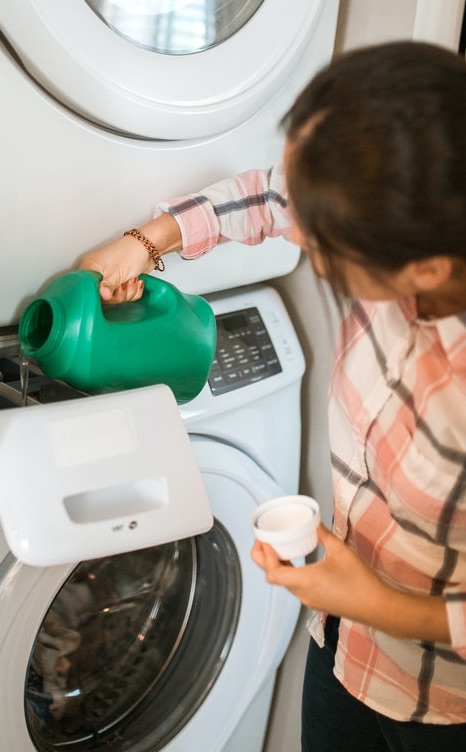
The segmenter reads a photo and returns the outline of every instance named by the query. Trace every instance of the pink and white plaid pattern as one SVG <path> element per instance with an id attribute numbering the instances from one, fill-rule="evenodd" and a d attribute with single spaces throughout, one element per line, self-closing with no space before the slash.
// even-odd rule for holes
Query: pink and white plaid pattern
<path id="1" fill-rule="evenodd" d="M 396 719 L 443 723 L 466 723 L 466 409 L 466 317 L 453 316 L 435 321 L 418 320 L 414 300 L 397 303 L 354 303 L 343 325 L 331 382 L 329 411 L 334 488 L 335 532 L 351 546 L 392 586 L 412 593 L 446 596 L 453 646 L 394 639 L 372 629 L 342 619 L 335 672 L 351 693 L 373 708 Z M 321 638 L 321 620 L 315 619 L 311 629 Z"/>
<path id="2" fill-rule="evenodd" d="M 194 259 L 208 252 L 218 244 L 230 240 L 252 245 L 260 244 L 266 237 L 283 236 L 290 240 L 290 222 L 288 214 L 284 176 L 281 166 L 270 170 L 254 170 L 243 173 L 233 178 L 216 183 L 203 190 L 202 194 L 191 194 L 160 205 L 157 212 L 168 211 L 176 218 L 181 229 L 183 246 L 181 254 L 184 259 Z"/>
<path id="3" fill-rule="evenodd" d="M 329 413 L 335 504 L 334 532 L 355 549 L 389 584 L 408 592 L 446 596 L 452 645 L 428 644 L 412 640 L 399 640 L 347 620 L 341 621 L 335 672 L 347 689 L 369 706 L 396 719 L 440 723 L 466 722 L 466 315 L 431 321 L 417 319 L 414 300 L 397 303 L 355 303 L 343 324 L 336 355 L 329 399 Z M 160 207 L 173 214 L 181 226 L 184 258 L 196 258 L 227 239 L 254 245 L 267 236 L 292 237 L 282 168 L 269 171 L 251 171 Z M 317 613 L 310 622 L 311 633 L 321 643 L 325 616 Z"/>

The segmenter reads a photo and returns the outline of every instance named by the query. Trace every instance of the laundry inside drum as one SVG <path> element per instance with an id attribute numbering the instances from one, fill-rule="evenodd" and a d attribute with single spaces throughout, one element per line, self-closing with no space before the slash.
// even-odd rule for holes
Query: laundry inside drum
<path id="1" fill-rule="evenodd" d="M 223 665 L 235 632 L 239 611 L 241 577 L 235 549 L 226 530 L 217 522 L 208 534 L 131 553 L 80 563 L 57 594 L 40 627 L 29 662 L 25 691 L 26 718 L 30 735 L 38 752 L 57 750 L 121 750 L 123 742 L 138 745 L 136 749 L 160 750 L 174 736 L 193 714 L 212 686 Z M 208 635 L 220 609 L 220 624 Z M 205 649 L 210 638 L 214 643 Z"/>

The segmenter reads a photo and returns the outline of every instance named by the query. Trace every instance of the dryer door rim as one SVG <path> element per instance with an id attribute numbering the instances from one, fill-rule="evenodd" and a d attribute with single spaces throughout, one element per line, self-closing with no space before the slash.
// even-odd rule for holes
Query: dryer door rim
<path id="1" fill-rule="evenodd" d="M 247 24 L 232 37 L 214 48 L 192 55 L 177 56 L 161 55 L 136 46 L 108 28 L 83 0 L 16 0 L 3 6 L 0 12 L 0 25 L 6 37 L 32 78 L 67 107 L 85 118 L 112 130 L 138 138 L 179 140 L 211 136 L 232 128 L 259 111 L 286 82 L 308 44 L 325 5 L 324 0 L 294 0 L 293 13 L 283 14 L 282 0 L 265 0 Z M 85 48 L 80 42 L 86 40 Z"/>

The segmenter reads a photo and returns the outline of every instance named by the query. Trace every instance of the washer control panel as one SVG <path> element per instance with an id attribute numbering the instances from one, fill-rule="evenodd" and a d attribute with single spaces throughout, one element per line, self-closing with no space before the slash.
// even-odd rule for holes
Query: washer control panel
<path id="1" fill-rule="evenodd" d="M 245 309 L 217 315 L 217 344 L 216 353 L 209 379 L 209 384 L 212 394 L 216 396 L 269 377 L 281 372 L 282 368 L 269 334 L 257 307 L 251 307 Z"/>

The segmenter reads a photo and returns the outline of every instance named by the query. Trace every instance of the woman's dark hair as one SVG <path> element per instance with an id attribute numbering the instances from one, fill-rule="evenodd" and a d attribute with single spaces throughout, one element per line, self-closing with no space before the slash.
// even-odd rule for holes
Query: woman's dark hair
<path id="1" fill-rule="evenodd" d="M 336 256 L 354 257 L 375 271 L 398 270 L 411 261 L 442 254 L 466 258 L 466 61 L 458 55 L 427 43 L 396 42 L 356 50 L 337 57 L 309 83 L 282 121 L 290 146 L 287 170 L 289 195 L 301 230 L 309 237 L 315 237 L 330 272 L 336 268 L 333 262 Z"/>

